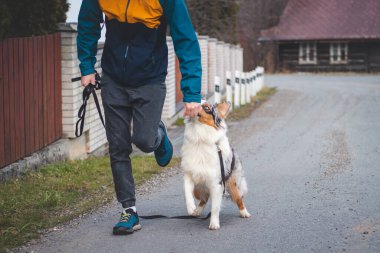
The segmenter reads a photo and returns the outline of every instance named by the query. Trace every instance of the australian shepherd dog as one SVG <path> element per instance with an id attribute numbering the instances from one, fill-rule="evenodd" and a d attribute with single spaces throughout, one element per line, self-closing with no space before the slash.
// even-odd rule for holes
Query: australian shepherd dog
<path id="1" fill-rule="evenodd" d="M 219 215 L 222 199 L 225 191 L 227 192 L 231 200 L 237 204 L 240 216 L 244 218 L 251 217 L 245 206 L 243 199 L 247 192 L 247 184 L 243 173 L 242 164 L 235 151 L 231 148 L 227 135 L 227 127 L 225 119 L 229 111 L 230 103 L 221 103 L 213 105 L 206 102 L 202 104 L 202 108 L 197 117 L 191 119 L 186 123 L 183 146 L 181 151 L 182 155 L 181 167 L 184 172 L 184 189 L 187 211 L 189 215 L 196 216 L 200 216 L 209 198 L 211 199 L 211 216 L 209 229 L 215 230 L 220 228 Z M 194 197 L 198 200 L 198 205 L 195 204 Z"/>

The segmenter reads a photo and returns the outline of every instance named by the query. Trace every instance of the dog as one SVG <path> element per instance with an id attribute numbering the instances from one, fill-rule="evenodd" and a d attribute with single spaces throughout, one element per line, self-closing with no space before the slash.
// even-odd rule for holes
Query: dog
<path id="1" fill-rule="evenodd" d="M 239 209 L 240 217 L 245 218 L 251 217 L 245 206 L 243 199 L 248 190 L 243 171 L 242 164 L 236 153 L 230 146 L 227 136 L 227 127 L 225 120 L 228 114 L 230 107 L 230 103 L 221 103 L 213 105 L 206 102 L 202 104 L 202 109 L 195 118 L 189 120 L 185 125 L 184 142 L 181 151 L 181 167 L 184 173 L 184 189 L 186 205 L 188 214 L 192 216 L 200 216 L 209 198 L 211 199 L 211 217 L 209 227 L 210 230 L 216 230 L 220 228 L 219 215 L 224 192 L 226 189 L 232 201 L 236 203 Z M 194 196 L 199 202 L 197 206 L 195 205 Z M 222 178 L 222 174 L 225 175 L 225 183 Z M 224 173 L 220 169 L 224 167 Z M 220 152 L 221 156 L 217 153 Z"/>

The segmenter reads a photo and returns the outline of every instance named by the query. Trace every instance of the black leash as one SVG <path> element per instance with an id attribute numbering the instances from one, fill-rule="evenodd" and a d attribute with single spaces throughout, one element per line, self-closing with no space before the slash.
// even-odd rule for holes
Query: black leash
<path id="1" fill-rule="evenodd" d="M 139 216 L 139 218 L 150 220 L 151 219 L 193 219 L 206 220 L 210 218 L 211 214 L 211 212 L 209 212 L 207 216 L 203 217 L 189 216 L 191 215 L 181 216 L 176 216 L 170 217 L 162 215 L 157 215 L 143 216 Z"/>
<path id="2" fill-rule="evenodd" d="M 80 137 L 82 135 L 84 127 L 84 121 L 85 119 L 87 102 L 92 94 L 94 99 L 99 116 L 104 127 L 105 125 L 102 113 L 100 108 L 99 101 L 97 96 L 96 91 L 97 90 L 101 89 L 100 79 L 101 81 L 101 79 L 99 74 L 95 71 L 95 85 L 91 84 L 87 85 L 84 89 L 82 95 L 83 103 L 80 108 L 78 112 L 78 120 L 76 123 L 76 129 L 75 133 L 76 137 Z M 72 82 L 75 82 L 81 80 L 81 77 L 77 77 L 72 79 Z"/>

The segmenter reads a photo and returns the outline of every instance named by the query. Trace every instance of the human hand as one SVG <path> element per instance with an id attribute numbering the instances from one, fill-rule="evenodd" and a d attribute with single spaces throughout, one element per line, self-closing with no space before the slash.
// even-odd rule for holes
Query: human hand
<path id="1" fill-rule="evenodd" d="M 193 102 L 189 102 L 191 103 L 184 103 L 185 110 L 184 115 L 185 116 L 189 116 L 191 118 L 196 117 L 201 109 L 201 104 L 199 103 Z"/>
<path id="2" fill-rule="evenodd" d="M 88 74 L 90 75 L 82 76 L 81 79 L 82 86 L 86 87 L 88 84 L 92 84 L 95 85 L 95 74 Z"/>

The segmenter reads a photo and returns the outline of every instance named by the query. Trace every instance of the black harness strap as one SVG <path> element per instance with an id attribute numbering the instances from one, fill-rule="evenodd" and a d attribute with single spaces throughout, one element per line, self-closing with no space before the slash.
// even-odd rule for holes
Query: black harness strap
<path id="1" fill-rule="evenodd" d="M 235 168 L 235 154 L 233 148 L 232 151 L 232 158 L 230 170 L 228 172 L 226 176 L 226 174 L 224 166 L 224 164 L 221 150 L 218 147 L 219 162 L 220 160 L 221 174 L 222 179 L 220 183 L 221 184 L 223 184 L 224 190 L 223 189 L 223 194 L 225 193 L 226 185 L 225 187 L 225 182 L 229 179 L 232 174 L 232 173 Z"/>
<path id="2" fill-rule="evenodd" d="M 95 85 L 90 84 L 85 87 L 82 94 L 83 103 L 80 108 L 78 112 L 78 120 L 76 123 L 76 129 L 75 133 L 76 137 L 80 137 L 82 135 L 84 127 L 84 123 L 86 112 L 87 103 L 92 93 L 94 100 L 95 104 L 103 126 L 105 126 L 104 119 L 101 110 L 98 98 L 96 93 L 96 89 L 97 90 L 101 89 L 100 81 L 100 77 L 98 73 L 96 71 L 95 74 Z M 74 78 L 73 77 L 72 82 L 80 81 L 80 77 L 78 78 Z"/>
<path id="3" fill-rule="evenodd" d="M 225 187 L 226 189 L 225 185 L 226 179 L 225 175 L 224 164 L 221 150 L 218 147 L 219 162 L 220 160 L 221 173 L 222 181 L 221 181 L 223 185 L 224 188 L 223 193 L 224 195 L 225 191 Z"/>

